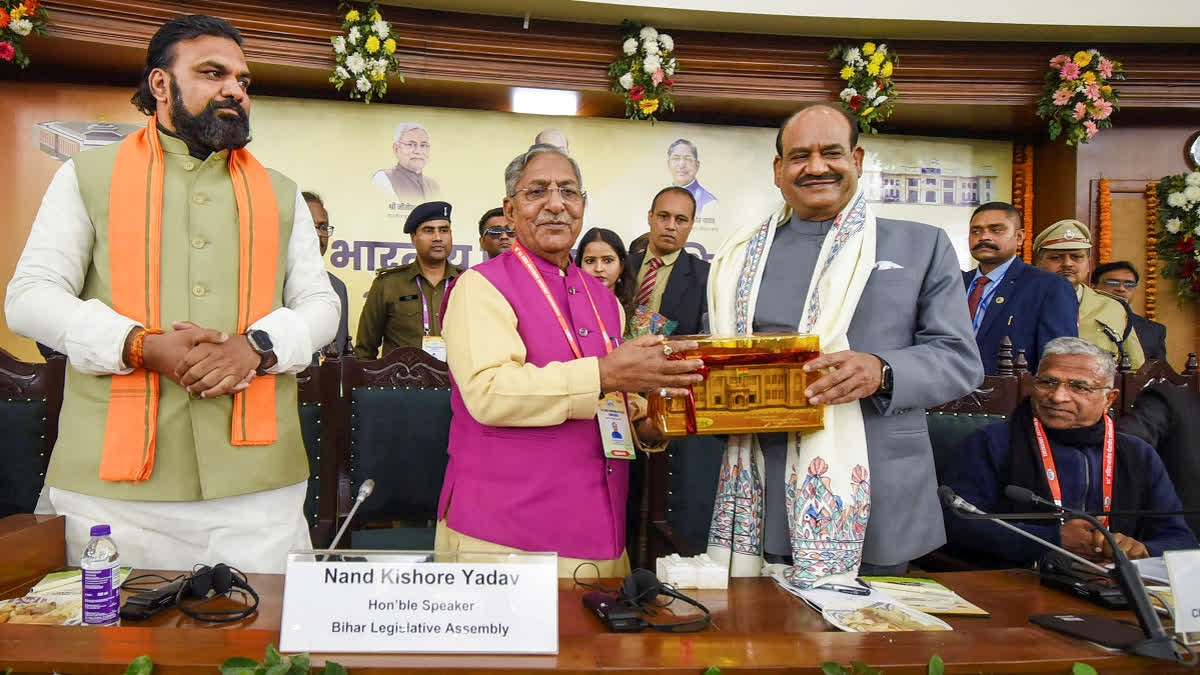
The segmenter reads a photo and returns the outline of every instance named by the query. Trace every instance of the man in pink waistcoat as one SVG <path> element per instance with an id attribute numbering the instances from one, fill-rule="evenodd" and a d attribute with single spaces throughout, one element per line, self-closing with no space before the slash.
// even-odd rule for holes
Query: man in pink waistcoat
<path id="1" fill-rule="evenodd" d="M 581 562 L 595 562 L 602 577 L 624 576 L 630 567 L 624 549 L 629 463 L 610 432 L 614 408 L 628 415 L 630 429 L 643 445 L 662 441 L 645 417 L 645 400 L 622 392 L 665 390 L 668 395 L 686 395 L 686 387 L 700 381 L 700 360 L 667 360 L 670 351 L 695 348 L 695 342 L 664 343 L 662 336 L 646 336 L 620 344 L 623 316 L 615 296 L 601 283 L 570 264 L 570 250 L 581 230 L 586 200 L 578 165 L 558 148 L 537 144 L 511 162 L 505 172 L 504 214 L 517 234 L 514 248 L 465 272 L 456 281 L 444 312 L 443 332 L 452 379 L 449 461 L 441 494 L 435 547 L 441 551 L 504 552 L 510 551 L 557 552 L 560 576 L 569 576 Z M 605 423 L 602 428 L 596 418 L 602 406 Z"/>

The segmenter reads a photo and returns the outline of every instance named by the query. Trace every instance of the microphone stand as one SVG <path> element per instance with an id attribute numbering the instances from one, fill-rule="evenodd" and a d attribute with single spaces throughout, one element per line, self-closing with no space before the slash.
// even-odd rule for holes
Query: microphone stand
<path id="1" fill-rule="evenodd" d="M 317 556 L 315 560 L 333 560 L 336 558 L 340 559 L 340 556 L 335 556 L 333 553 L 353 518 L 360 505 L 372 494 L 375 484 L 374 479 L 366 479 L 360 487 L 353 505 L 350 511 L 333 539 L 324 556 Z"/>

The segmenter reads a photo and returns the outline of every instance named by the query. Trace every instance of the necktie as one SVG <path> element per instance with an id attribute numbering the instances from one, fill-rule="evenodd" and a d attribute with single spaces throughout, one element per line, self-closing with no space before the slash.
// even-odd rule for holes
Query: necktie
<path id="1" fill-rule="evenodd" d="M 657 270 L 662 264 L 662 258 L 656 257 L 651 259 L 649 268 L 646 273 L 638 290 L 635 300 L 635 304 L 639 306 L 647 306 L 653 293 L 656 284 L 657 276 Z"/>
<path id="2" fill-rule="evenodd" d="M 974 320 L 978 307 L 983 296 L 985 287 L 990 283 L 990 279 L 986 275 L 981 275 L 978 279 L 973 289 L 968 298 L 968 305 L 971 318 Z"/>

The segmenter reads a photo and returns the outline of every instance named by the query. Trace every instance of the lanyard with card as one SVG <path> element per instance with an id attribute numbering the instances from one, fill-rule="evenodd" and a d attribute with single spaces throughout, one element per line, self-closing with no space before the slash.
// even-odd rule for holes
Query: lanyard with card
<path id="1" fill-rule="evenodd" d="M 1115 425 L 1111 417 L 1106 414 L 1103 418 L 1105 425 L 1105 429 L 1102 452 L 1102 510 L 1107 513 L 1112 510 L 1115 466 Z M 1035 416 L 1034 421 L 1035 436 L 1043 466 L 1054 504 L 1062 507 L 1062 491 L 1055 464 L 1042 423 Z M 1108 523 L 1107 515 L 1099 519 L 1106 527 Z"/>
<path id="2" fill-rule="evenodd" d="M 605 456 L 611 459 L 634 459 L 634 449 L 627 411 L 627 399 L 624 393 L 610 392 L 603 397 L 598 408 L 597 417 Z M 543 294 L 576 358 L 584 357 L 581 348 L 557 303 L 541 275 L 519 242 L 514 242 L 512 250 Z M 580 283 L 587 296 L 603 338 L 606 354 L 613 351 L 612 342 L 580 270 L 576 268 L 580 277 Z"/>
<path id="3" fill-rule="evenodd" d="M 443 338 L 431 335 L 431 322 L 428 304 L 421 282 L 421 277 L 417 275 L 416 282 L 422 307 L 423 332 L 422 343 L 422 349 L 433 357 L 442 361 L 446 361 L 446 346 Z"/>

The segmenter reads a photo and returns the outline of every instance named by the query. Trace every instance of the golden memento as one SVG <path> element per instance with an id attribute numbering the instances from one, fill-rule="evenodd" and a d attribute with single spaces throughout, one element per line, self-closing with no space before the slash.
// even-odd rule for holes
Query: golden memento
<path id="1" fill-rule="evenodd" d="M 818 378 L 821 373 L 805 373 L 802 365 L 820 355 L 819 340 L 816 336 L 787 333 L 764 333 L 733 337 L 711 336 L 675 336 L 671 339 L 695 340 L 700 344 L 696 350 L 672 353 L 671 359 L 700 359 L 704 361 L 704 381 L 692 387 L 690 396 L 665 399 L 655 391 L 648 396 L 648 415 L 658 429 L 667 437 L 819 429 L 823 427 L 823 405 L 809 405 L 804 391 L 809 382 Z"/>

